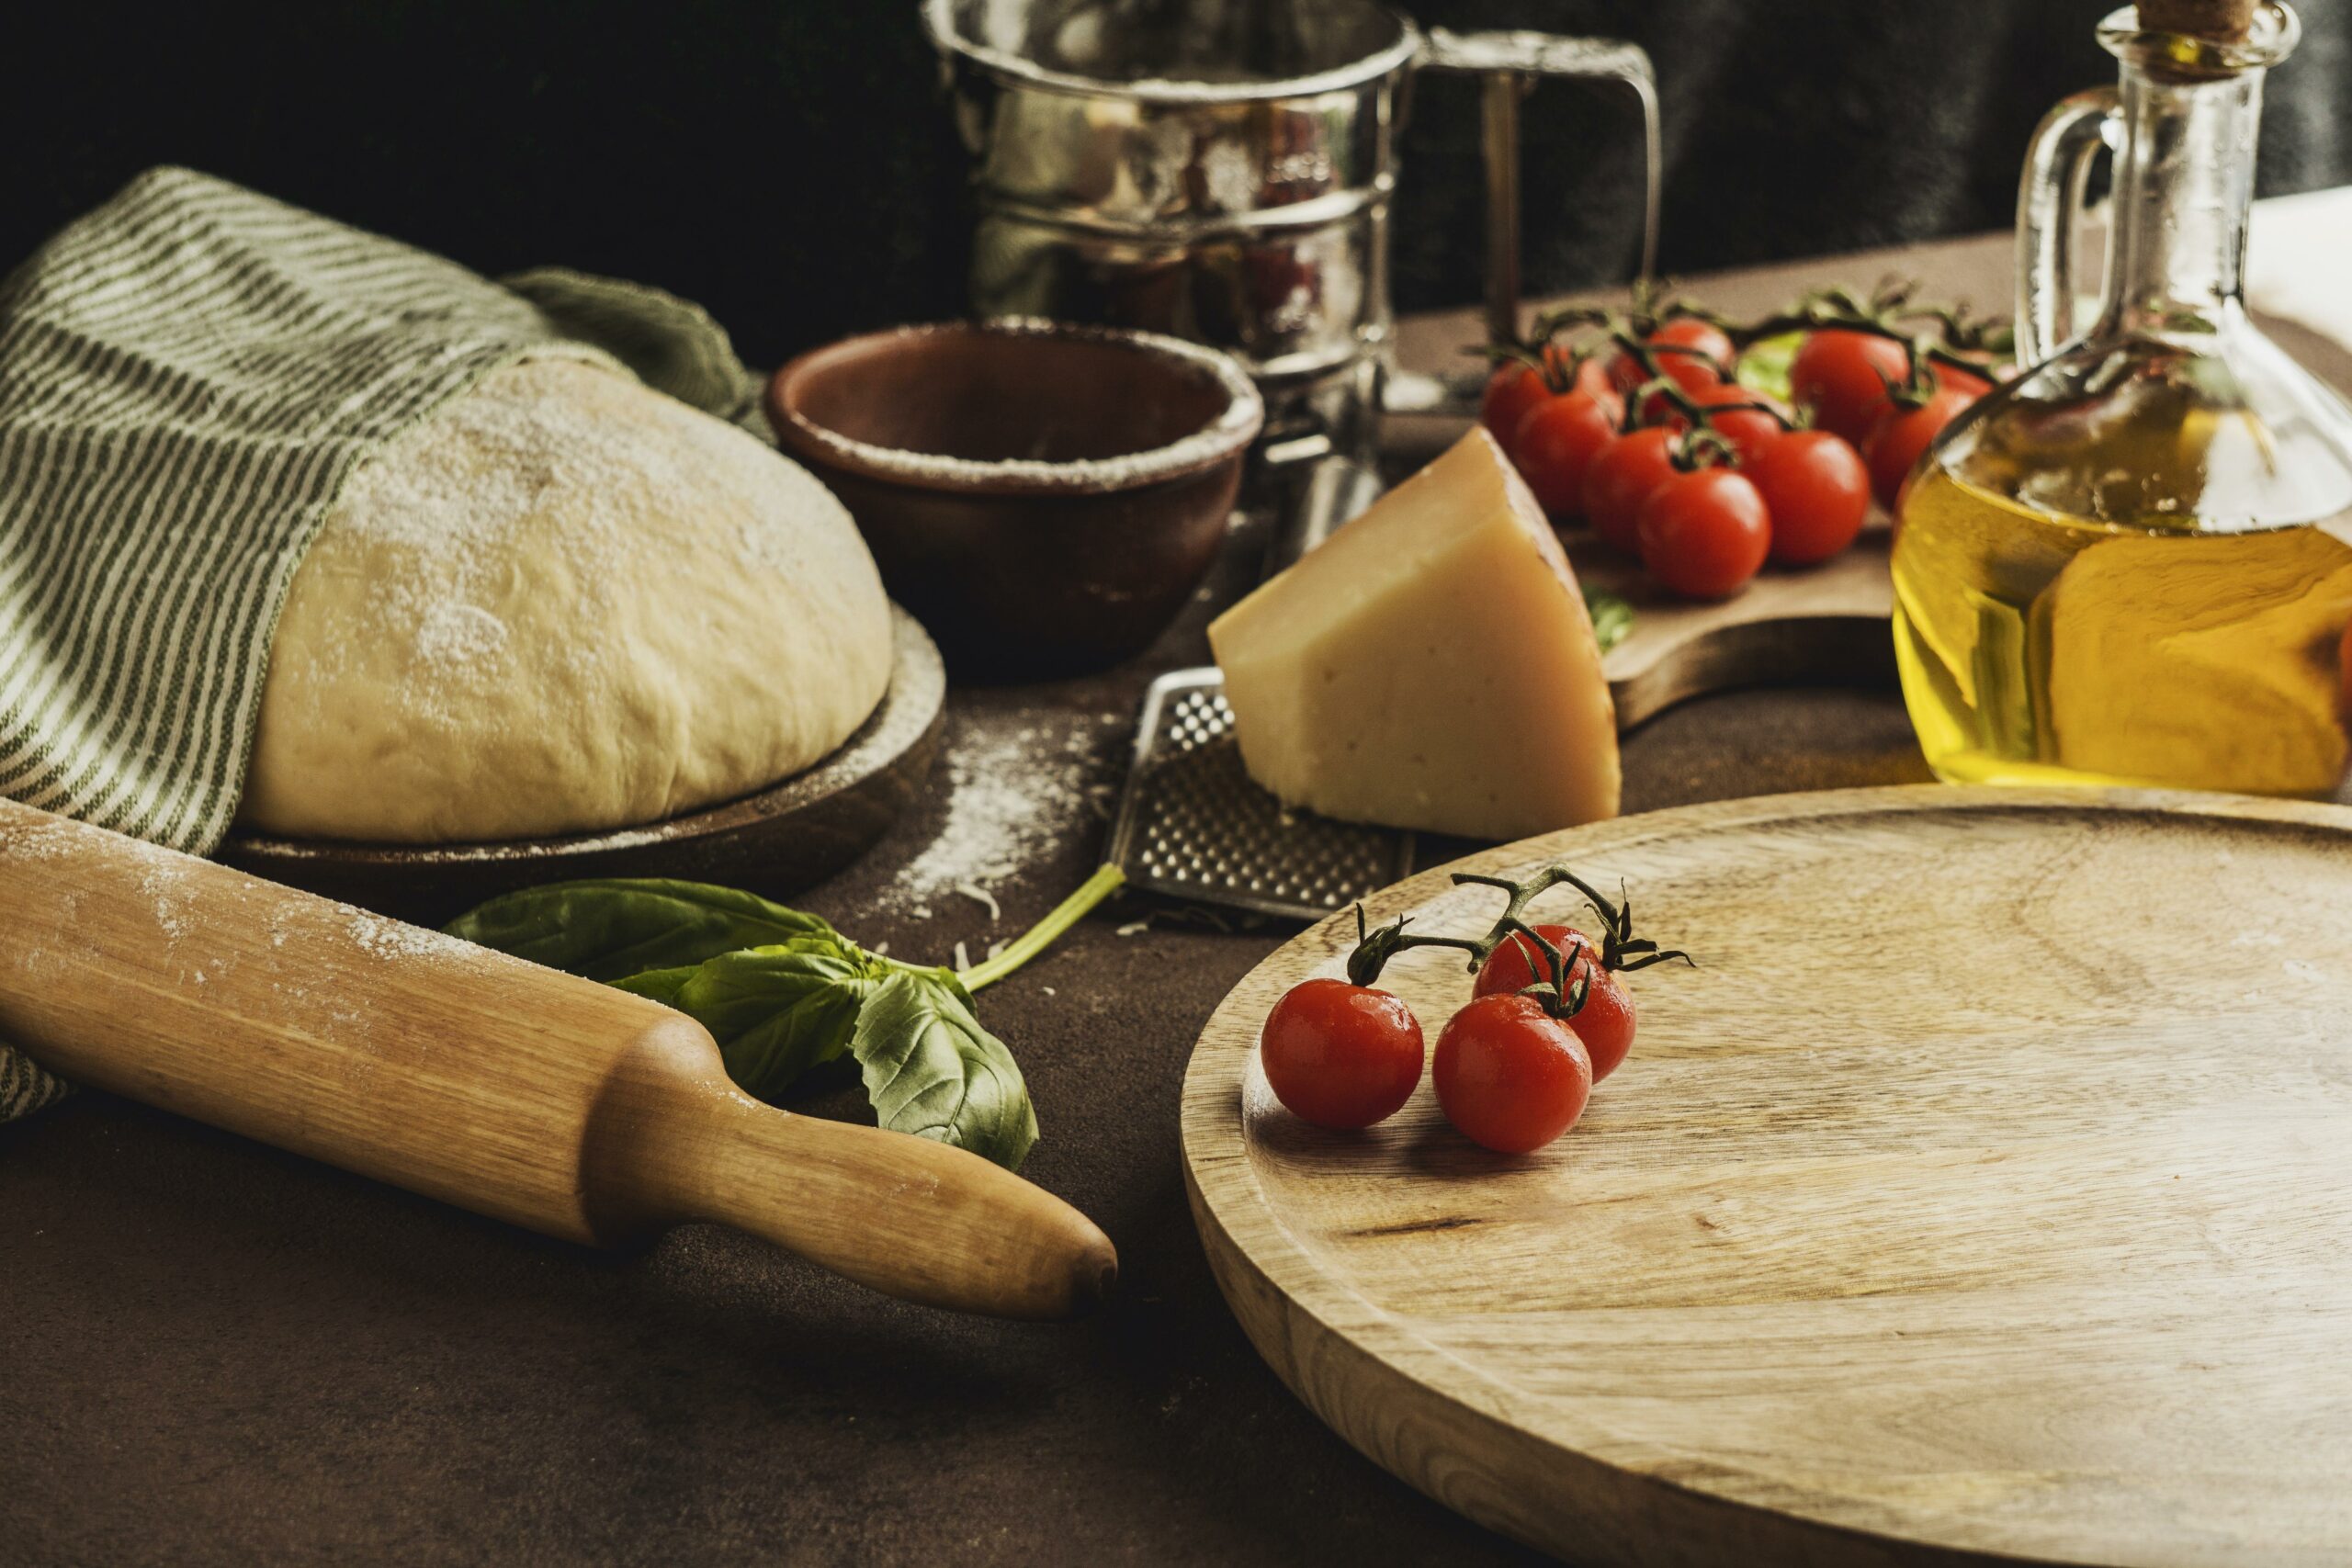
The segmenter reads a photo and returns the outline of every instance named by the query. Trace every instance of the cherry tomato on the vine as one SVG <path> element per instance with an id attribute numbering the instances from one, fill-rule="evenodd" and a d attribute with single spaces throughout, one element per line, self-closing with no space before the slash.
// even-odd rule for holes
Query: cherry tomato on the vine
<path id="1" fill-rule="evenodd" d="M 1659 583 L 1678 594 L 1699 599 L 1725 599 L 1742 589 L 1762 566 L 1770 549 L 1772 519 L 1756 486 L 1738 471 L 1723 468 L 1705 468 L 1676 475 L 1658 486 L 1642 504 L 1636 524 L 1644 566 Z"/>
<path id="2" fill-rule="evenodd" d="M 1567 375 L 1573 355 L 1562 345 L 1551 344 L 1542 354 L 1547 370 L 1542 374 L 1525 361 L 1510 360 L 1498 365 L 1490 376 L 1481 400 L 1480 421 L 1515 461 L 1517 455 L 1513 445 L 1518 429 L 1531 410 L 1558 395 L 1550 384 L 1552 378 L 1566 379 L 1571 391 L 1583 391 L 1594 396 L 1610 413 L 1612 423 L 1623 418 L 1623 400 L 1599 357 L 1589 357 L 1577 364 L 1573 378 Z"/>
<path id="3" fill-rule="evenodd" d="M 1909 378 L 1909 358 L 1905 345 L 1894 340 L 1856 331 L 1831 329 L 1814 333 L 1806 338 L 1792 362 L 1790 371 L 1793 400 L 1814 411 L 1815 424 L 1860 446 L 1888 406 L 1888 383 L 1900 386 Z"/>
<path id="4" fill-rule="evenodd" d="M 1729 378 L 1736 353 L 1732 340 L 1719 328 L 1697 317 L 1676 317 L 1663 322 L 1643 341 L 1651 348 L 1660 371 L 1688 392 L 1717 384 Z M 1637 359 L 1621 350 L 1610 361 L 1610 377 L 1621 391 L 1631 392 L 1649 378 Z"/>
<path id="5" fill-rule="evenodd" d="M 1509 449 L 1517 468 L 1545 511 L 1559 518 L 1581 514 L 1583 479 L 1592 457 L 1616 439 L 1616 419 L 1599 399 L 1581 389 L 1548 399 L 1528 411 Z"/>
<path id="6" fill-rule="evenodd" d="M 1890 407 L 1863 447 L 1875 496 L 1891 511 L 1895 507 L 1905 481 L 1921 457 L 1949 423 L 1975 400 L 1974 395 L 1961 388 L 1944 388 L 1916 408 Z"/>
<path id="7" fill-rule="evenodd" d="M 1261 1058 L 1269 1082 L 1282 1104 L 1304 1120 L 1321 1127 L 1347 1130 L 1369 1126 L 1388 1117 L 1404 1104 L 1419 1082 L 1424 1064 L 1423 1032 L 1408 1006 L 1392 994 L 1331 977 L 1304 980 L 1285 994 L 1270 1012 L 1261 1033 Z"/>
<path id="8" fill-rule="evenodd" d="M 1594 1084 L 1606 1078 L 1629 1054 L 1636 1028 L 1634 1005 L 1617 976 L 1602 967 L 1589 938 L 1571 927 L 1541 924 L 1533 929 L 1539 936 L 1562 950 L 1566 979 L 1571 987 L 1580 977 L 1589 983 L 1583 1006 L 1566 1021 L 1588 1051 Z M 1523 936 L 1514 934 L 1492 952 L 1475 980 L 1475 996 L 1514 994 L 1551 979 L 1549 960 L 1535 953 Z"/>
<path id="9" fill-rule="evenodd" d="M 1960 370 L 1950 366 L 1936 365 L 1933 371 L 1939 389 L 1962 392 L 1972 400 L 1988 394 L 1993 385 L 1989 375 Z"/>
<path id="10" fill-rule="evenodd" d="M 1477 997 L 1454 1014 L 1442 1030 L 1433 1054 L 1432 1077 L 1440 1102 L 1450 1122 L 1464 1135 L 1491 1150 L 1510 1154 L 1528 1153 L 1552 1142 L 1576 1123 L 1589 1096 L 1594 1071 L 1587 1049 L 1568 1025 L 1549 1016 L 1535 998 L 1516 994 Z"/>
<path id="11" fill-rule="evenodd" d="M 1602 539 L 1628 554 L 1639 553 L 1638 518 L 1641 507 L 1652 491 L 1676 473 L 1671 455 L 1676 434 L 1661 428 L 1647 428 L 1619 438 L 1592 457 L 1585 472 L 1582 498 L 1584 514 Z"/>
<path id="12" fill-rule="evenodd" d="M 1766 504 L 1770 519 L 1770 558 L 1784 565 L 1807 565 L 1829 558 L 1849 547 L 1867 519 L 1871 491 L 1871 475 L 1860 455 L 1843 438 L 1825 430 L 1791 432 L 1741 468 Z"/>
<path id="13" fill-rule="evenodd" d="M 1519 423 L 1531 410 L 1554 396 L 1542 375 L 1533 367 L 1519 361 L 1507 361 L 1496 366 L 1482 396 L 1479 419 L 1509 456 L 1513 456 L 1512 444 Z"/>
<path id="14" fill-rule="evenodd" d="M 1579 363 L 1570 387 L 1570 391 L 1581 391 L 1592 396 L 1609 412 L 1612 422 L 1622 422 L 1624 411 L 1623 400 L 1602 360 L 1597 356 L 1588 356 Z"/>
<path id="15" fill-rule="evenodd" d="M 1766 446 L 1782 434 L 1789 426 L 1776 412 L 1777 405 L 1766 396 L 1731 382 L 1699 389 L 1690 393 L 1691 400 L 1709 411 L 1711 427 L 1731 446 L 1743 466 L 1752 462 Z M 1680 431 L 1691 423 L 1660 399 L 1661 413 L 1657 422 L 1672 430 Z"/>

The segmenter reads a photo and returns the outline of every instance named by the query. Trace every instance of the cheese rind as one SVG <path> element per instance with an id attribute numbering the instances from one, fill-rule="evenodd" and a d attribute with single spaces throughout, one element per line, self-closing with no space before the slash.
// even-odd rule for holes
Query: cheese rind
<path id="1" fill-rule="evenodd" d="M 1285 803 L 1337 818 L 1483 839 L 1513 839 L 1611 817 L 1619 810 L 1620 772 L 1614 711 L 1583 594 L 1543 512 L 1486 431 L 1479 428 L 1306 557 L 1220 616 L 1208 629 L 1245 765 L 1252 777 Z"/>

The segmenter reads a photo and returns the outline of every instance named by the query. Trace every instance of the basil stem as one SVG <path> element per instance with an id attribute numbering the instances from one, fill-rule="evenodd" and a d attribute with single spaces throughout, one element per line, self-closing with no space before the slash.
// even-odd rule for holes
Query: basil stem
<path id="1" fill-rule="evenodd" d="M 962 976 L 967 988 L 974 993 L 1006 977 L 1038 954 L 1125 884 L 1125 874 L 1116 864 L 1107 863 L 1099 868 L 1084 884 L 1031 929 L 995 956 L 969 968 Z"/>

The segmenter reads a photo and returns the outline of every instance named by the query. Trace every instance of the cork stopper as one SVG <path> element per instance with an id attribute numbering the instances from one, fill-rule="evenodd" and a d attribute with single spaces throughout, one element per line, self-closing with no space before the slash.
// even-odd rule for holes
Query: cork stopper
<path id="1" fill-rule="evenodd" d="M 2255 0 L 2141 0 L 2137 7 L 2140 25 L 2143 29 L 2202 38 L 2221 44 L 2245 40 L 2252 27 Z"/>

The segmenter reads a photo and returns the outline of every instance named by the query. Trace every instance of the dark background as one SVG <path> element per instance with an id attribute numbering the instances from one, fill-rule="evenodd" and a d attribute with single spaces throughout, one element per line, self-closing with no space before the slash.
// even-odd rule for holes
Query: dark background
<path id="1" fill-rule="evenodd" d="M 914 0 L 402 0 L 300 6 L 217 0 L 192 6 L 68 0 L 0 44 L 1 255 L 12 260 L 151 164 L 179 161 L 447 254 L 488 273 L 551 262 L 654 282 L 707 303 L 757 364 L 852 330 L 957 311 L 968 235 L 962 153 L 947 128 Z M 1422 0 L 1419 20 L 1454 27 L 1529 27 L 1631 37 L 1651 51 L 1661 80 L 1668 172 L 1662 265 L 1681 272 L 2007 225 L 2023 145 L 2037 118 L 2064 93 L 2113 77 L 2091 31 L 2108 0 Z M 1629 270 L 1635 231 L 1629 118 L 1620 96 L 1572 85 L 1544 89 L 1527 109 L 1532 293 L 1611 280 Z M 1465 83 L 1425 78 L 1417 90 L 1398 215 L 1396 302 L 1405 310 L 1469 300 L 1477 290 L 1477 179 L 1473 91 Z M 2352 36 L 2338 0 L 2306 0 L 2306 44 L 2273 82 L 2261 164 L 2266 194 L 2352 182 L 2352 144 L 2333 100 L 2352 76 Z"/>

